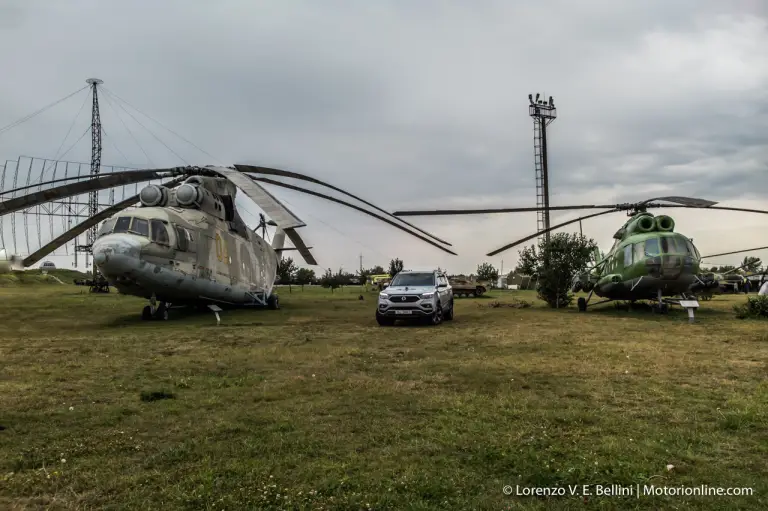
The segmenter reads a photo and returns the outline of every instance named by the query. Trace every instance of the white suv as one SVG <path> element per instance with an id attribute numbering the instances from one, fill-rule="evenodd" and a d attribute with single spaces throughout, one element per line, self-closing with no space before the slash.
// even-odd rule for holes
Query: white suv
<path id="1" fill-rule="evenodd" d="M 421 320 L 428 319 L 431 324 L 436 325 L 444 320 L 452 320 L 454 316 L 454 309 L 453 292 L 446 276 L 436 271 L 403 270 L 394 277 L 388 287 L 379 295 L 376 313 L 376 320 L 380 326 L 392 326 L 397 319 L 408 320 Z"/>

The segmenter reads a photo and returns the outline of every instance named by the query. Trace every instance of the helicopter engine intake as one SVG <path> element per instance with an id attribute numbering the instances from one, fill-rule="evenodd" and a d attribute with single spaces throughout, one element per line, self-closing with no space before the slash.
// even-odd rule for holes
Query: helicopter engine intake
<path id="1" fill-rule="evenodd" d="M 200 207 L 203 200 L 203 194 L 198 186 L 188 183 L 184 183 L 177 189 L 175 194 L 176 200 L 180 206 L 185 207 L 194 207 L 192 206 Z"/>
<path id="2" fill-rule="evenodd" d="M 142 189 L 139 196 L 141 204 L 148 207 L 165 207 L 168 202 L 168 190 L 166 187 L 157 185 L 149 185 Z"/>
<path id="3" fill-rule="evenodd" d="M 673 219 L 671 217 L 664 215 L 660 215 L 655 218 L 656 227 L 659 231 L 666 232 L 673 232 L 675 224 Z"/>
<path id="4" fill-rule="evenodd" d="M 638 232 L 648 232 L 653 231 L 656 226 L 656 222 L 652 216 L 642 216 L 637 219 L 635 226 Z"/>

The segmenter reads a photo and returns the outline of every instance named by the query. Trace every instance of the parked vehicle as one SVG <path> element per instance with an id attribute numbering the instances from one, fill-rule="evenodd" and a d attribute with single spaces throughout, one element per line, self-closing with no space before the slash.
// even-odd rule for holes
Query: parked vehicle
<path id="1" fill-rule="evenodd" d="M 426 320 L 433 325 L 439 324 L 444 320 L 452 320 L 454 316 L 453 291 L 450 283 L 445 275 L 434 271 L 425 271 L 403 270 L 394 277 L 388 287 L 379 294 L 376 313 L 376 320 L 380 326 L 391 326 L 398 320 Z"/>

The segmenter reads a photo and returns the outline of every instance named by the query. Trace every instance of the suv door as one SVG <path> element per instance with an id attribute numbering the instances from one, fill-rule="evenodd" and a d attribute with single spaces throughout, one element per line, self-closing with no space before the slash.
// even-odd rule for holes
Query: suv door
<path id="1" fill-rule="evenodd" d="M 439 285 L 444 287 L 438 287 L 438 292 L 441 303 L 441 305 L 444 310 L 449 306 L 450 302 L 450 293 L 448 289 L 448 281 L 443 275 L 439 275 L 437 279 Z"/>

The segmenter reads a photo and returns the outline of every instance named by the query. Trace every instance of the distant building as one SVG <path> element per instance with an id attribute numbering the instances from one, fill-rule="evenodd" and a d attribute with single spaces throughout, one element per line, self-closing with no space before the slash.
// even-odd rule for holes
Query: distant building
<path id="1" fill-rule="evenodd" d="M 56 268 L 55 264 L 51 261 L 46 261 L 41 264 L 40 268 L 44 270 L 52 270 L 56 269 Z"/>
<path id="2" fill-rule="evenodd" d="M 507 277 L 506 284 L 508 288 L 525 290 L 530 289 L 534 289 L 536 282 L 532 280 L 530 276 L 526 275 L 518 274 L 514 273 L 510 273 Z"/>

